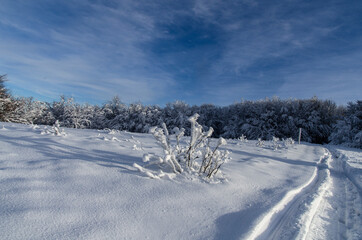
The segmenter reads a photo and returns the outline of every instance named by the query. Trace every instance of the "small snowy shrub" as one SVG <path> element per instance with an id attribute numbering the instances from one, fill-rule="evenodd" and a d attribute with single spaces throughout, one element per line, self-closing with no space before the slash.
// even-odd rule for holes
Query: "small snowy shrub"
<path id="1" fill-rule="evenodd" d="M 66 136 L 66 134 L 64 130 L 60 128 L 60 125 L 58 120 L 57 120 L 50 130 L 46 129 L 40 133 L 43 134 L 52 134 L 58 136 Z"/>
<path id="2" fill-rule="evenodd" d="M 277 138 L 273 136 L 272 143 L 273 149 L 276 150 L 281 147 L 279 143 L 279 138 Z"/>
<path id="3" fill-rule="evenodd" d="M 256 146 L 261 147 L 265 146 L 264 145 L 264 141 L 260 138 L 258 138 L 258 143 L 257 141 Z"/>
<path id="4" fill-rule="evenodd" d="M 114 129 L 108 129 L 109 133 L 108 131 L 108 134 L 113 135 L 117 134 L 118 132 L 119 134 L 119 131 Z"/>
<path id="5" fill-rule="evenodd" d="M 287 148 L 292 145 L 294 145 L 295 142 L 294 141 L 292 138 L 286 138 L 288 139 L 283 139 L 283 144 L 285 148 Z"/>
<path id="6" fill-rule="evenodd" d="M 31 123 L 30 127 L 34 130 L 36 130 L 40 128 L 38 125 Z"/>
<path id="7" fill-rule="evenodd" d="M 226 139 L 220 138 L 214 148 L 210 147 L 210 137 L 214 130 L 210 127 L 208 131 L 204 132 L 201 125 L 197 122 L 198 114 L 195 114 L 187 120 L 191 123 L 191 136 L 190 141 L 184 148 L 180 144 L 180 138 L 184 136 L 185 130 L 183 129 L 174 128 L 173 131 L 175 133 L 176 145 L 171 144 L 170 136 L 165 123 L 162 124 L 162 128 L 156 127 L 151 128 L 150 131 L 156 140 L 158 145 L 162 147 L 164 154 L 163 156 L 158 156 L 154 154 L 145 154 L 143 158 L 145 165 L 142 167 L 135 163 L 134 166 L 140 171 L 152 178 L 159 178 L 166 175 L 165 171 L 171 170 L 174 174 L 179 174 L 185 171 L 209 178 L 213 177 L 219 170 L 221 166 L 228 158 L 229 152 L 219 150 L 220 146 L 226 145 Z M 147 169 L 153 166 L 157 166 L 160 170 L 158 174 L 154 173 Z"/>
<path id="8" fill-rule="evenodd" d="M 63 129 L 60 128 L 60 125 L 58 119 L 53 126 L 52 128 L 54 135 L 59 136 L 64 136 L 66 135 Z"/>
<path id="9" fill-rule="evenodd" d="M 191 124 L 191 139 L 186 151 L 186 163 L 189 168 L 192 168 L 194 164 L 194 160 L 199 157 L 198 156 L 198 149 L 204 147 L 206 139 L 207 139 L 211 136 L 213 132 L 213 128 L 211 126 L 209 129 L 206 133 L 203 130 L 201 125 L 197 123 L 197 118 L 200 116 L 197 114 L 192 115 L 188 120 Z"/>
<path id="10" fill-rule="evenodd" d="M 240 142 L 248 142 L 248 141 L 245 135 L 241 134 L 243 135 L 239 137 Z"/>

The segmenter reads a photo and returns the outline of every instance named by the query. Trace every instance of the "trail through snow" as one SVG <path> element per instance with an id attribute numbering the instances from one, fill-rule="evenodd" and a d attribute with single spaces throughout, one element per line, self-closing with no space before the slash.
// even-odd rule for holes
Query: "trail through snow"
<path id="1" fill-rule="evenodd" d="M 358 240 L 362 239 L 362 234 L 361 230 L 362 222 L 362 215 L 361 188 L 350 179 L 355 175 L 350 176 L 346 171 L 346 161 L 341 158 L 341 154 L 337 154 L 337 150 L 331 147 L 331 151 L 325 148 L 325 152 L 316 166 L 315 173 L 312 177 L 306 184 L 287 193 L 285 197 L 266 213 L 249 235 L 247 239 L 296 239 L 300 240 L 317 239 L 351 239 Z"/>

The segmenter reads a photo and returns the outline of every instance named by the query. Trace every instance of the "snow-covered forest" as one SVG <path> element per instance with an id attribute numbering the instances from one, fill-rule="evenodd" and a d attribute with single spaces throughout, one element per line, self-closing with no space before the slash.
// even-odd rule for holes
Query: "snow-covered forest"
<path id="1" fill-rule="evenodd" d="M 5 86 L 6 75 L 1 75 L 0 80 L 0 121 L 34 124 L 52 125 L 58 120 L 62 127 L 86 129 L 109 129 L 124 130 L 132 132 L 147 133 L 152 126 L 159 126 L 164 122 L 171 132 L 175 127 L 185 129 L 185 134 L 190 135 L 190 124 L 187 119 L 196 113 L 200 115 L 198 121 L 204 128 L 213 127 L 213 137 L 238 138 L 243 135 L 250 139 L 259 139 L 270 140 L 274 137 L 298 139 L 298 128 L 302 128 L 302 141 L 314 143 L 328 143 L 339 144 L 351 147 L 362 148 L 362 101 L 352 102 L 345 106 L 338 106 L 330 100 L 321 100 L 316 97 L 309 99 L 296 99 L 282 100 L 276 97 L 257 101 L 241 101 L 228 106 L 221 107 L 210 104 L 204 104 L 200 106 L 191 106 L 184 102 L 180 101 L 169 103 L 164 107 L 153 105 L 149 106 L 139 103 L 125 104 L 121 102 L 120 97 L 115 97 L 101 106 L 76 103 L 73 98 L 61 96 L 59 101 L 55 101 L 51 103 L 37 101 L 31 98 L 13 97 Z"/>

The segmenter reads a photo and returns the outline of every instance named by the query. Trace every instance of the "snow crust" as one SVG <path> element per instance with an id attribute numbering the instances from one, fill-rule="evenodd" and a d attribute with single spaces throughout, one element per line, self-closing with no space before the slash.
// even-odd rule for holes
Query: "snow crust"
<path id="1" fill-rule="evenodd" d="M 230 151 L 231 160 L 224 164 L 218 176 L 211 181 L 185 174 L 162 177 L 145 176 L 140 169 L 146 153 L 160 154 L 162 150 L 150 134 L 137 134 L 128 132 L 64 129 L 65 135 L 57 136 L 46 132 L 51 127 L 0 123 L 0 239 L 295 239 L 361 239 L 361 151 L 351 149 L 340 149 L 334 146 L 322 146 L 309 144 L 291 145 L 286 148 L 274 149 L 271 142 L 265 142 L 263 147 L 256 147 L 256 141 L 229 140 L 221 149 Z M 182 138 L 181 143 L 185 144 L 190 138 Z"/>

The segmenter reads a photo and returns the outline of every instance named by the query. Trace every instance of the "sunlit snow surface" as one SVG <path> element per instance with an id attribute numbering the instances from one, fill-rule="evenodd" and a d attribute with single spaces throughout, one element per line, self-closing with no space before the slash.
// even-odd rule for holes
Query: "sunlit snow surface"
<path id="1" fill-rule="evenodd" d="M 151 179 L 133 167 L 133 162 L 142 165 L 142 156 L 146 153 L 163 154 L 151 135 L 112 131 L 64 129 L 64 135 L 56 136 L 52 134 L 49 127 L 0 123 L 0 239 L 275 239 L 361 239 L 361 164 L 362 154 L 360 150 L 307 144 L 293 145 L 288 148 L 273 150 L 270 143 L 266 142 L 263 148 L 257 147 L 255 141 L 242 142 L 238 140 L 229 140 L 225 148 L 231 152 L 231 160 L 224 164 L 215 179 L 208 181 L 195 175 L 182 174 L 173 178 Z M 184 138 L 184 144 L 190 139 Z"/>

